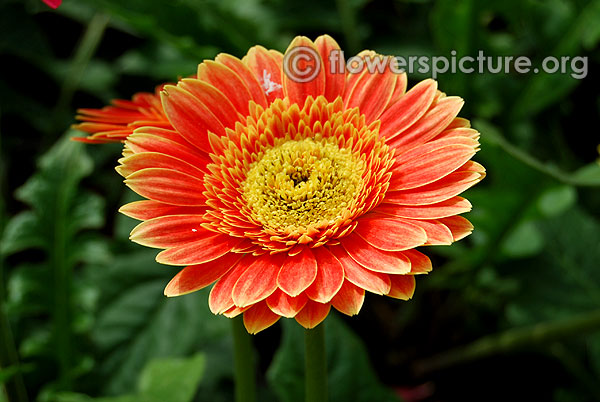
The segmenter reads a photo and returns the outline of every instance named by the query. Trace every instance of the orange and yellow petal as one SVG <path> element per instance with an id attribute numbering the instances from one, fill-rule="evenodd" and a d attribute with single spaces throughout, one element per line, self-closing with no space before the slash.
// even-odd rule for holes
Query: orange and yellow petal
<path id="1" fill-rule="evenodd" d="M 365 296 L 365 291 L 364 289 L 353 284 L 349 281 L 345 281 L 339 291 L 331 301 L 331 303 L 335 309 L 347 315 L 352 316 L 358 314 L 364 302 Z"/>
<path id="2" fill-rule="evenodd" d="M 310 39 L 301 36 L 295 38 L 290 44 L 284 57 L 284 68 L 288 73 L 283 75 L 283 94 L 292 103 L 303 105 L 308 97 L 316 98 L 325 94 L 325 83 L 326 75 L 320 53 L 315 45 Z M 298 70 L 302 74 L 296 75 L 295 70 Z"/>
<path id="3" fill-rule="evenodd" d="M 178 274 L 173 277 L 164 290 L 164 294 L 169 297 L 184 295 L 204 288 L 210 285 L 219 279 L 237 264 L 242 257 L 242 255 L 235 253 L 229 253 L 217 259 L 203 264 L 188 266 L 181 270 Z"/>
<path id="4" fill-rule="evenodd" d="M 327 303 L 320 303 L 310 300 L 308 300 L 306 304 L 299 313 L 294 316 L 295 320 L 301 325 L 305 328 L 310 329 L 315 327 L 321 323 L 327 316 L 331 308 L 331 304 Z"/>
<path id="5" fill-rule="evenodd" d="M 74 137 L 73 139 L 80 142 L 93 143 L 122 142 L 138 128 L 146 126 L 165 128 L 172 128 L 165 114 L 161 102 L 159 93 L 163 85 L 156 87 L 155 93 L 138 93 L 130 100 L 117 99 L 113 101 L 112 105 L 99 109 L 79 109 L 76 118 L 83 122 L 73 126 L 74 128 L 89 134 L 87 137 Z"/>
<path id="6" fill-rule="evenodd" d="M 311 250 L 307 247 L 302 247 L 302 251 L 298 254 L 288 256 L 280 270 L 277 277 L 277 287 L 290 296 L 294 297 L 299 295 L 303 292 L 315 281 L 317 274 L 317 261 Z"/>
<path id="7" fill-rule="evenodd" d="M 322 303 L 328 303 L 338 292 L 341 288 L 344 282 L 344 269 L 342 263 L 325 247 L 318 247 L 313 249 L 313 253 L 317 262 L 317 274 L 312 284 L 307 288 L 305 293 L 311 300 Z"/>

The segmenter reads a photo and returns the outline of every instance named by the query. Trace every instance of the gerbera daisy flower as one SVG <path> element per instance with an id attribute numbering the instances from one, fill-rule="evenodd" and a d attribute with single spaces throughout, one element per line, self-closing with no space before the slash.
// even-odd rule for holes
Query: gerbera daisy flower
<path id="1" fill-rule="evenodd" d="M 62 2 L 62 0 L 42 0 L 45 4 L 54 9 L 58 8 Z"/>
<path id="2" fill-rule="evenodd" d="M 73 128 L 92 134 L 86 137 L 75 137 L 74 140 L 89 143 L 98 143 L 119 142 L 123 141 L 139 127 L 148 126 L 167 128 L 172 128 L 163 109 L 160 96 L 160 92 L 165 84 L 157 86 L 154 93 L 143 92 L 135 94 L 131 100 L 118 99 L 112 100 L 112 105 L 99 109 L 78 109 L 76 118 L 84 122 L 73 125 Z"/>
<path id="3" fill-rule="evenodd" d="M 464 100 L 440 92 L 434 79 L 422 81 L 406 92 L 406 75 L 386 72 L 332 73 L 328 55 L 340 48 L 330 36 L 320 36 L 314 43 L 304 36 L 293 39 L 286 54 L 301 46 L 317 55 L 315 77 L 302 83 L 283 73 L 284 54 L 258 46 L 251 48 L 243 60 L 224 53 L 199 65 L 197 78 L 182 79 L 175 85 L 165 85 L 160 94 L 164 121 L 136 129 L 127 137 L 118 170 L 129 187 L 147 199 L 122 206 L 121 213 L 143 221 L 130 234 L 134 242 L 163 250 L 156 256 L 159 263 L 183 267 L 164 289 L 167 296 L 183 295 L 212 285 L 208 304 L 213 313 L 232 317 L 242 314 L 248 332 L 255 333 L 269 327 L 281 317 L 291 317 L 308 329 L 324 320 L 332 307 L 349 316 L 360 311 L 366 292 L 408 300 L 415 290 L 415 275 L 432 271 L 431 262 L 416 246 L 448 245 L 470 234 L 473 226 L 460 215 L 472 209 L 469 201 L 457 195 L 483 179 L 485 168 L 470 160 L 478 149 L 478 132 L 458 115 Z M 103 114 L 97 123 L 107 123 L 122 112 Z M 366 50 L 364 57 L 385 57 Z M 129 127 L 125 118 L 117 123 Z"/>

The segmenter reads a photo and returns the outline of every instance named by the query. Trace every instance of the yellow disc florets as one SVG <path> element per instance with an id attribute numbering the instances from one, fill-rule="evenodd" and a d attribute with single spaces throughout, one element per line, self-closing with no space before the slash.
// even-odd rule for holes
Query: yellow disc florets
<path id="1" fill-rule="evenodd" d="M 252 103 L 245 123 L 237 123 L 234 129 L 226 129 L 227 137 L 210 136 L 213 163 L 207 166 L 209 171 L 204 182 L 207 208 L 205 228 L 247 240 L 236 247 L 235 252 L 272 253 L 289 251 L 296 246 L 305 245 L 312 247 L 336 244 L 356 227 L 356 217 L 366 213 L 381 202 L 387 189 L 391 175 L 389 169 L 394 161 L 393 154 L 378 133 L 379 122 L 366 124 L 364 116 L 356 109 L 345 110 L 341 97 L 330 103 L 322 95 L 316 99 L 308 98 L 302 107 L 285 99 L 278 99 L 265 109 Z"/>
<path id="2" fill-rule="evenodd" d="M 244 197 L 251 209 L 255 219 L 274 229 L 284 229 L 289 227 L 306 228 L 312 224 L 329 224 L 341 217 L 343 212 L 355 201 L 362 184 L 361 177 L 366 164 L 346 148 L 341 148 L 333 141 L 322 140 L 318 142 L 311 138 L 283 142 L 267 150 L 259 161 L 252 165 L 242 186 Z"/>

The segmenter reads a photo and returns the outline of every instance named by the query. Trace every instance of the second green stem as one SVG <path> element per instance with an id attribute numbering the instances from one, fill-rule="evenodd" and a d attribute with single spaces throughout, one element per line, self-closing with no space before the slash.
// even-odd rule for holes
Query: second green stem
<path id="1" fill-rule="evenodd" d="M 254 357 L 252 341 L 251 337 L 247 332 L 244 326 L 242 315 L 232 319 L 232 329 L 234 345 L 234 362 L 235 368 L 234 372 L 235 380 L 235 402 L 256 402 L 256 395 Z"/>
<path id="2" fill-rule="evenodd" d="M 315 328 L 305 330 L 305 402 L 327 402 L 328 398 L 327 381 L 327 373 L 325 347 L 325 335 L 324 324 L 322 323 Z"/>

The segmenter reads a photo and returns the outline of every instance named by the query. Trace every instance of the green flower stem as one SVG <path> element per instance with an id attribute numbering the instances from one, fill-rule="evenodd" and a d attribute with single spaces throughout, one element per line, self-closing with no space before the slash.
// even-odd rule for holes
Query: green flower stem
<path id="1" fill-rule="evenodd" d="M 69 105 L 73 96 L 79 85 L 85 70 L 97 49 L 108 25 L 109 19 L 108 15 L 97 12 L 90 21 L 86 30 L 76 50 L 69 67 L 68 73 L 63 82 L 60 90 L 60 94 L 55 107 L 55 114 L 59 119 L 64 114 L 72 114 Z M 58 125 L 61 120 L 57 120 Z"/>
<path id="2" fill-rule="evenodd" d="M 232 319 L 232 327 L 234 346 L 234 358 L 235 398 L 235 402 L 256 402 L 256 395 L 254 357 L 253 348 L 251 337 L 247 332 L 244 326 L 242 315 Z"/>
<path id="3" fill-rule="evenodd" d="M 580 179 L 570 173 L 565 172 L 555 166 L 547 164 L 539 160 L 512 144 L 503 136 L 499 133 L 490 130 L 485 132 L 487 139 L 500 147 L 509 155 L 536 170 L 558 181 L 569 185 L 581 187 L 592 187 L 600 185 L 597 180 Z"/>
<path id="4" fill-rule="evenodd" d="M 58 382 L 62 389 L 70 389 L 71 385 L 70 373 L 72 369 L 72 316 L 71 312 L 72 294 L 72 266 L 67 260 L 68 235 L 67 230 L 67 212 L 69 201 L 73 195 L 68 182 L 64 181 L 56 190 L 55 215 L 53 233 L 53 244 L 49 251 L 49 257 L 54 281 L 53 288 L 53 334 L 54 352 L 59 365 Z"/>
<path id="5" fill-rule="evenodd" d="M 327 382 L 327 373 L 325 349 L 325 334 L 324 325 L 323 323 L 314 328 L 305 330 L 305 402 L 326 402 L 328 399 Z"/>
<path id="6" fill-rule="evenodd" d="M 470 344 L 418 362 L 414 365 L 414 371 L 420 375 L 443 369 L 467 362 L 524 347 L 530 345 L 537 345 L 591 332 L 600 330 L 600 310 L 596 310 L 567 318 L 538 324 L 528 327 L 511 329 L 499 334 L 484 337 Z"/>

